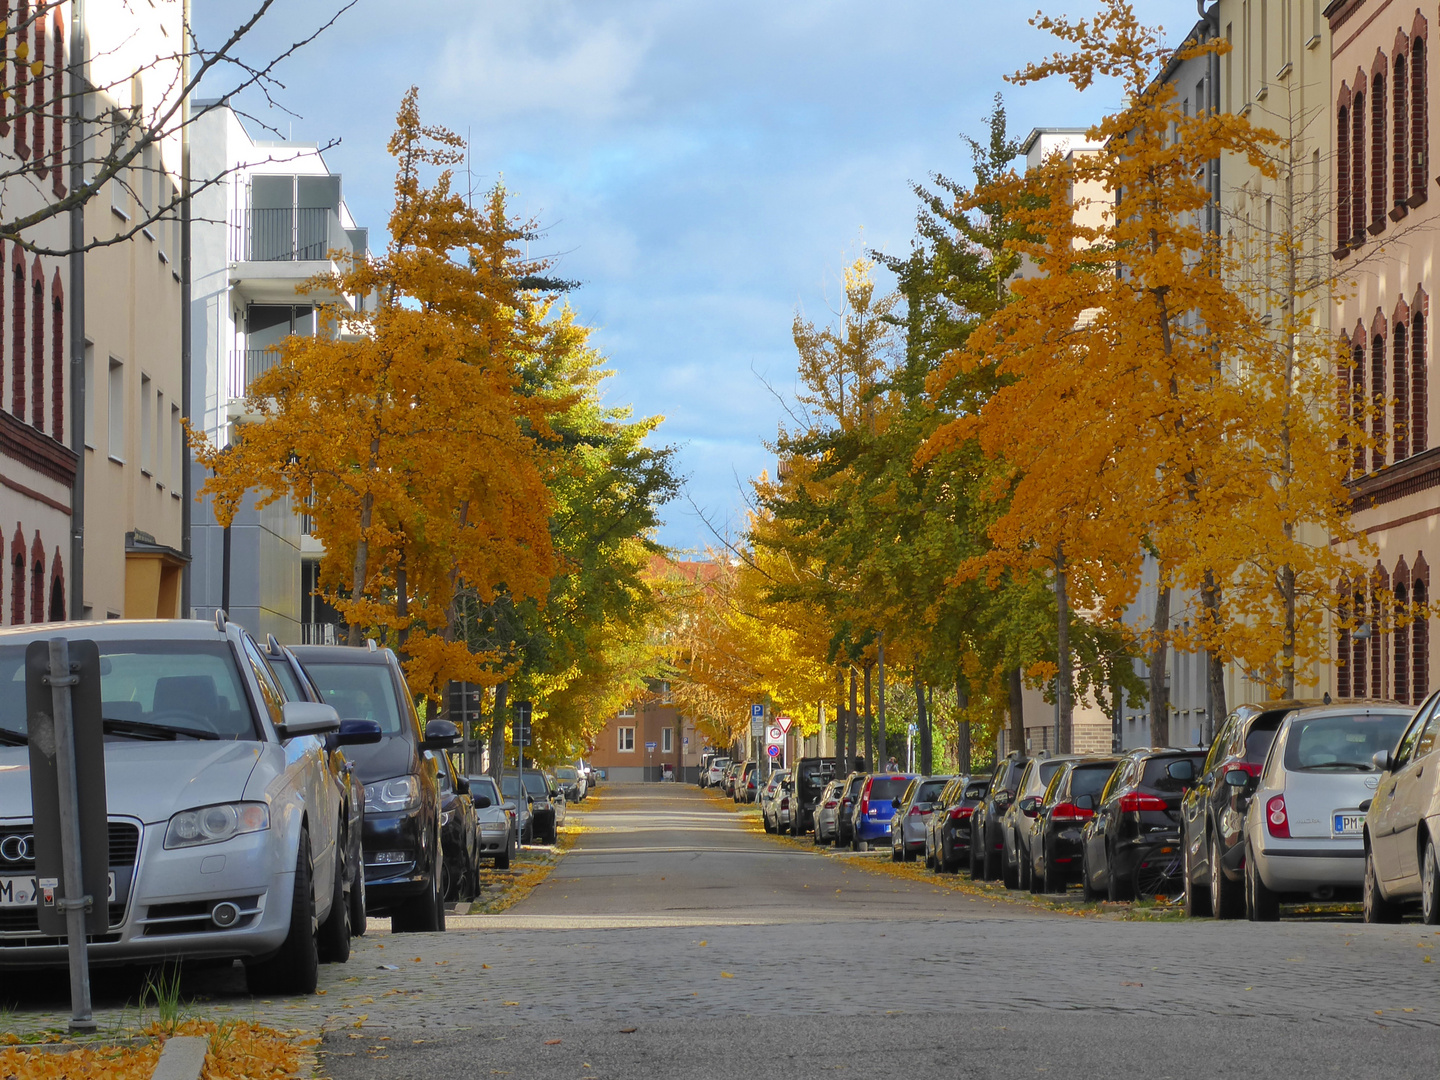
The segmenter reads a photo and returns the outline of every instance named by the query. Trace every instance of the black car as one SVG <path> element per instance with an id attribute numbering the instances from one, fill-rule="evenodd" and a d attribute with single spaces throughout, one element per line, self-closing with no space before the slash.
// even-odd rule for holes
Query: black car
<path id="1" fill-rule="evenodd" d="M 975 808 L 971 816 L 970 871 L 973 880 L 980 881 L 1000 877 L 1004 845 L 1002 816 L 1015 799 L 1021 777 L 1030 759 L 1020 751 L 1013 751 L 997 762 L 990 776 L 990 784 L 985 797 Z"/>
<path id="2" fill-rule="evenodd" d="M 1143 749 L 1130 752 L 1119 760 L 1100 795 L 1094 814 L 1083 828 L 1081 882 L 1087 900 L 1107 895 L 1110 900 L 1127 900 L 1133 898 L 1136 867 L 1140 857 L 1156 845 L 1179 845 L 1181 837 L 1181 800 L 1203 763 L 1205 751 L 1172 749 Z"/>
<path id="3" fill-rule="evenodd" d="M 1073 756 L 1051 756 L 1042 750 L 1024 768 L 1013 800 L 1001 816 L 1002 856 L 1002 874 L 1006 888 L 1034 890 L 1030 872 L 1034 830 L 1039 818 L 1023 811 L 1026 806 L 1034 809 L 1065 762 L 1073 760 Z"/>
<path id="4" fill-rule="evenodd" d="M 835 763 L 834 758 L 816 757 L 806 757 L 798 760 L 792 770 L 792 778 L 794 783 L 789 828 L 792 837 L 799 837 L 813 830 L 815 826 L 814 815 L 825 788 L 834 775 Z"/>
<path id="5" fill-rule="evenodd" d="M 542 771 L 532 768 L 526 768 L 523 773 L 505 771 L 501 782 L 502 792 L 506 798 L 526 802 L 530 810 L 530 824 L 529 835 L 523 839 L 525 843 L 554 844 L 558 838 L 558 829 L 563 819 L 563 810 L 556 805 L 565 798 L 558 790 L 552 787 L 548 778 Z"/>
<path id="6" fill-rule="evenodd" d="M 1037 801 L 1021 810 L 1035 820 L 1025 876 L 1031 892 L 1059 893 L 1080 876 L 1083 826 L 1093 815 L 1101 793 L 1120 760 L 1116 758 L 1083 757 L 1067 759 Z"/>
<path id="7" fill-rule="evenodd" d="M 1237 768 L 1257 778 L 1277 732 L 1286 716 L 1300 707 L 1323 704 L 1319 701 L 1289 700 L 1241 706 L 1229 715 L 1215 736 L 1195 783 L 1182 802 L 1183 841 L 1185 856 L 1185 912 L 1191 916 L 1211 914 L 1220 919 L 1237 919 L 1245 914 L 1243 850 L 1244 791 L 1225 782 L 1226 772 Z M 1211 869 L 1220 866 L 1218 875 Z"/>
<path id="8" fill-rule="evenodd" d="M 382 736 L 374 745 L 353 748 L 355 767 L 366 793 L 362 835 L 367 903 L 371 912 L 391 915 L 393 932 L 444 930 L 445 916 L 442 882 L 441 796 L 437 765 L 424 751 L 448 749 L 458 739 L 458 729 L 449 721 L 431 720 L 424 729 L 394 652 L 371 647 L 296 646 L 291 649 L 312 682 L 343 719 L 368 719 L 379 723 Z"/>
<path id="9" fill-rule="evenodd" d="M 988 777 L 971 778 L 957 777 L 942 795 L 943 806 L 937 805 L 927 837 L 926 862 L 938 873 L 954 873 L 963 865 L 968 864 L 971 839 L 971 818 L 975 809 L 985 797 L 990 782 Z"/>
<path id="10" fill-rule="evenodd" d="M 847 779 L 837 812 L 837 823 L 835 839 L 835 847 L 849 846 L 853 838 L 853 810 L 864 782 L 869 774 L 864 772 L 852 772 Z"/>
<path id="11" fill-rule="evenodd" d="M 469 787 L 468 779 L 458 774 L 448 756 L 444 752 L 427 751 L 427 756 L 435 759 L 441 798 L 441 822 L 443 862 L 442 895 L 448 901 L 470 901 L 479 895 L 480 846 L 478 821 Z"/>
<path id="12" fill-rule="evenodd" d="M 361 725 L 373 728 L 373 741 L 378 741 L 381 734 L 378 726 L 367 720 L 342 720 L 342 732 L 324 737 L 335 775 L 344 779 L 346 789 L 344 796 L 345 891 L 353 936 L 363 936 L 367 928 L 365 876 L 362 845 L 365 790 L 354 765 L 354 752 L 341 745 L 340 736 L 345 736 L 345 742 L 353 746 L 359 743 L 358 731 Z M 324 703 L 324 699 L 293 653 L 278 642 L 274 636 L 269 634 L 263 654 L 289 700 Z"/>

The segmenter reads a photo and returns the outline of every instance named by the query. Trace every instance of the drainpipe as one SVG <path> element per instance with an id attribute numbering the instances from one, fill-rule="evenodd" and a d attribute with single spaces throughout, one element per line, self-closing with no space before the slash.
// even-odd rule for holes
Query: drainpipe
<path id="1" fill-rule="evenodd" d="M 192 328 L 191 232 L 189 98 L 188 93 L 181 106 L 181 252 L 181 310 L 182 416 L 187 423 L 191 420 L 191 397 L 193 390 L 191 338 Z M 180 618 L 191 618 L 192 565 L 192 523 L 193 489 L 190 446 L 186 436 L 182 447 L 181 550 L 186 559 L 181 572 Z M 191 0 L 183 0 L 183 35 L 181 86 L 187 86 L 190 75 L 189 51 L 191 19 Z"/>
<path id="2" fill-rule="evenodd" d="M 77 456 L 76 473 L 72 487 L 70 560 L 71 570 L 70 619 L 84 619 L 85 463 L 85 396 L 85 257 L 83 253 L 85 204 L 81 202 L 68 212 L 70 251 L 69 259 L 69 329 L 71 344 L 70 371 L 71 395 L 70 409 L 71 447 Z M 84 0 L 72 0 L 68 71 L 73 107 L 70 118 L 71 138 L 69 171 L 71 191 L 79 191 L 84 185 L 85 128 L 87 105 L 84 18 Z"/>

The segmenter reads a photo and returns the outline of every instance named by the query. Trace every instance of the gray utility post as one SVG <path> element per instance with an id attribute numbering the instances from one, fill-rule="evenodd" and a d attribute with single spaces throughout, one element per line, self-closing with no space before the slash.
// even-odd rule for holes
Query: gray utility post
<path id="1" fill-rule="evenodd" d="M 880 772 L 888 761 L 886 737 L 886 709 L 885 692 L 886 688 L 884 642 L 883 630 L 878 637 L 878 654 L 877 747 L 876 760 L 870 764 L 873 771 Z"/>
<path id="2" fill-rule="evenodd" d="M 34 827 L 37 920 L 42 934 L 67 938 L 72 1001 L 71 1032 L 95 1032 L 90 993 L 87 934 L 107 933 L 110 881 L 98 648 L 92 640 L 71 642 L 60 638 L 31 642 L 26 651 L 26 702 Z"/>

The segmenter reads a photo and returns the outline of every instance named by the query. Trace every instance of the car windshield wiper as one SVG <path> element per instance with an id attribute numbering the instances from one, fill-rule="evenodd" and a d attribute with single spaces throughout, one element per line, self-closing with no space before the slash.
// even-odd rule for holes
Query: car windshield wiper
<path id="1" fill-rule="evenodd" d="M 1356 762 L 1334 761 L 1302 766 L 1303 770 L 1340 769 L 1357 769 L 1361 771 L 1373 771 L 1373 765 L 1368 762 Z"/>
<path id="2" fill-rule="evenodd" d="M 0 742 L 13 746 L 21 746 L 28 745 L 28 736 L 26 733 L 14 731 L 8 729 L 0 728 Z"/>
<path id="3" fill-rule="evenodd" d="M 129 720 L 105 718 L 102 725 L 106 732 L 174 741 L 179 735 L 204 740 L 219 740 L 219 734 L 208 730 L 187 728 Z"/>

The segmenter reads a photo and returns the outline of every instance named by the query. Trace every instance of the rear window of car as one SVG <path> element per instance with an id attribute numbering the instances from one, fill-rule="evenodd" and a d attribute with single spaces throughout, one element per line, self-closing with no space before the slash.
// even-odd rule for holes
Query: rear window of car
<path id="1" fill-rule="evenodd" d="M 866 779 L 863 775 L 854 778 L 851 780 L 846 794 L 850 796 L 856 795 Z"/>
<path id="2" fill-rule="evenodd" d="M 1044 761 L 1039 764 L 1038 768 L 1040 779 L 1042 785 L 1048 785 L 1050 781 L 1063 765 L 1063 762 L 1055 761 Z"/>
<path id="3" fill-rule="evenodd" d="M 549 790 L 546 779 L 543 774 L 527 770 L 522 774 L 527 791 L 533 795 L 548 795 Z"/>
<path id="4" fill-rule="evenodd" d="M 797 771 L 800 784 L 807 789 L 819 788 L 833 776 L 833 763 L 825 761 L 807 763 L 798 767 Z"/>
<path id="5" fill-rule="evenodd" d="M 969 784 L 965 789 L 963 798 L 966 800 L 976 800 L 983 799 L 988 792 L 989 786 L 988 782 L 982 781 Z"/>
<path id="6" fill-rule="evenodd" d="M 940 780 L 929 780 L 922 783 L 914 798 L 915 802 L 931 802 L 938 798 L 943 791 L 948 782 L 942 779 Z"/>
<path id="7" fill-rule="evenodd" d="M 555 776 L 560 779 L 571 780 L 577 779 L 578 775 L 576 769 L 569 767 L 558 767 L 555 771 Z"/>
<path id="8" fill-rule="evenodd" d="M 882 777 L 873 779 L 868 795 L 871 800 L 887 800 L 892 801 L 902 796 L 911 782 L 911 778 L 901 777 Z"/>
<path id="9" fill-rule="evenodd" d="M 388 666 L 377 664 L 346 664 L 311 662 L 306 665 L 306 669 L 327 703 L 333 706 L 342 719 L 365 719 L 377 722 L 383 735 L 399 735 L 404 731 L 394 686 Z"/>
<path id="10" fill-rule="evenodd" d="M 1370 713 L 1321 716 L 1294 719 L 1287 738 L 1284 761 L 1287 771 L 1373 771 L 1371 758 L 1376 752 L 1393 748 L 1411 717 L 1405 714 L 1383 714 Z"/>
<path id="11" fill-rule="evenodd" d="M 490 799 L 492 805 L 496 805 L 501 801 L 494 779 L 487 777 L 470 777 L 469 782 L 470 790 L 473 798 L 485 797 Z"/>
<path id="12" fill-rule="evenodd" d="M 1077 766 L 1073 771 L 1070 784 L 1072 798 L 1084 795 L 1099 795 L 1114 768 L 1114 763 Z"/>
<path id="13" fill-rule="evenodd" d="M 1172 778 L 1168 773 L 1168 767 L 1178 761 L 1191 760 L 1195 774 L 1199 774 L 1205 755 L 1203 751 L 1187 755 L 1169 755 L 1154 757 L 1145 761 L 1140 785 L 1157 790 L 1180 792 L 1187 785 L 1182 781 Z"/>
<path id="14" fill-rule="evenodd" d="M 1282 722 L 1291 710 L 1272 710 L 1256 717 L 1245 738 L 1244 759 L 1249 764 L 1260 764 L 1266 757 Z"/>

